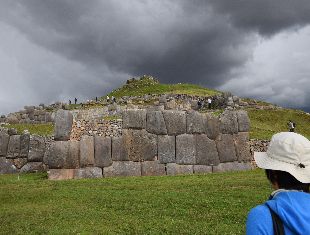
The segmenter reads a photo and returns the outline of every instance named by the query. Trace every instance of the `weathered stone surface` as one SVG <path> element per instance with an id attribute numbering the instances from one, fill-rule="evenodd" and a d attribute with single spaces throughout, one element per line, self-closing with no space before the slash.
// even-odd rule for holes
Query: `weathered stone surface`
<path id="1" fill-rule="evenodd" d="M 18 134 L 16 129 L 14 128 L 10 128 L 8 129 L 8 133 L 11 137 L 11 135 L 17 135 Z"/>
<path id="2" fill-rule="evenodd" d="M 123 128 L 126 129 L 130 128 L 135 129 L 145 129 L 146 127 L 146 110 L 138 109 L 129 109 L 123 111 Z"/>
<path id="3" fill-rule="evenodd" d="M 8 158 L 15 158 L 19 157 L 20 151 L 20 135 L 13 135 L 11 136 L 10 137 L 8 146 L 7 157 Z"/>
<path id="4" fill-rule="evenodd" d="M 20 170 L 21 173 L 30 173 L 41 172 L 45 172 L 46 170 L 46 168 L 42 162 L 28 162 L 27 164 L 23 166 Z"/>
<path id="5" fill-rule="evenodd" d="M 29 150 L 30 140 L 30 135 L 28 134 L 22 134 L 20 137 L 20 157 L 22 157 L 27 158 Z"/>
<path id="6" fill-rule="evenodd" d="M 54 141 L 56 142 L 52 142 L 50 147 L 48 151 L 47 158 L 47 162 L 50 169 L 57 169 L 64 168 L 67 157 L 68 159 L 69 149 L 69 141 Z"/>
<path id="7" fill-rule="evenodd" d="M 235 149 L 233 136 L 228 134 L 221 134 L 216 141 L 217 149 L 219 154 L 220 162 L 229 162 L 236 161 L 237 159 Z"/>
<path id="8" fill-rule="evenodd" d="M 220 119 L 220 132 L 224 134 L 233 134 L 238 133 L 238 124 L 237 115 L 235 111 L 229 111 L 227 110 L 221 114 Z"/>
<path id="9" fill-rule="evenodd" d="M 168 134 L 169 135 L 178 135 L 186 133 L 186 114 L 184 111 L 168 110 L 164 110 L 163 113 L 164 119 L 165 121 Z"/>
<path id="10" fill-rule="evenodd" d="M 177 104 L 175 100 L 174 99 L 169 101 L 168 101 L 164 104 L 165 108 L 165 109 L 170 110 L 175 110 L 177 108 Z"/>
<path id="11" fill-rule="evenodd" d="M 73 120 L 73 116 L 71 112 L 69 111 L 60 109 L 60 110 L 57 111 L 55 115 L 55 132 L 54 139 L 58 141 L 61 140 L 69 140 L 72 128 Z"/>
<path id="12" fill-rule="evenodd" d="M 3 157 L 0 157 L 0 174 L 9 174 L 16 173 L 18 170 L 17 169 L 10 161 Z"/>
<path id="13" fill-rule="evenodd" d="M 95 166 L 100 167 L 106 167 L 112 165 L 112 158 L 111 139 L 110 137 L 96 136 L 95 137 Z"/>
<path id="14" fill-rule="evenodd" d="M 221 163 L 217 166 L 214 166 L 213 168 L 213 172 L 219 172 L 232 171 L 236 171 L 251 170 L 252 168 L 250 163 L 231 162 L 230 162 L 226 163 Z"/>
<path id="15" fill-rule="evenodd" d="M 128 154 L 127 149 L 126 149 L 124 144 L 123 137 L 112 137 L 112 160 L 115 161 L 128 161 Z"/>
<path id="16" fill-rule="evenodd" d="M 248 132 L 250 129 L 250 120 L 248 114 L 245 110 L 240 110 L 238 111 L 237 112 L 238 126 L 239 132 Z"/>
<path id="17" fill-rule="evenodd" d="M 208 138 L 208 136 L 204 134 L 200 134 L 202 135 L 197 135 L 195 136 L 196 140 L 196 164 L 201 165 L 218 165 L 220 162 L 215 141 Z"/>
<path id="18" fill-rule="evenodd" d="M 193 165 L 179 165 L 175 163 L 169 163 L 166 165 L 167 175 L 182 175 L 193 174 Z"/>
<path id="19" fill-rule="evenodd" d="M 206 116 L 196 111 L 192 111 L 187 114 L 187 132 L 188 134 L 201 133 L 206 133 L 207 129 L 207 120 Z"/>
<path id="20" fill-rule="evenodd" d="M 6 123 L 7 122 L 10 124 L 15 124 L 19 123 L 19 121 L 17 117 L 13 114 L 11 115 L 9 114 L 6 119 Z"/>
<path id="21" fill-rule="evenodd" d="M 82 167 L 93 166 L 94 164 L 94 137 L 92 136 L 83 135 L 81 138 L 80 143 L 80 166 Z"/>
<path id="22" fill-rule="evenodd" d="M 140 162 L 124 161 L 113 161 L 113 163 L 111 166 L 103 168 L 103 171 L 104 177 L 126 176 L 141 176 L 141 164 Z"/>
<path id="23" fill-rule="evenodd" d="M 195 139 L 194 135 L 184 134 L 176 136 L 176 163 L 181 164 L 186 164 L 191 165 L 196 164 L 196 156 L 195 143 Z"/>
<path id="24" fill-rule="evenodd" d="M 175 163 L 176 159 L 175 154 L 175 136 L 161 135 L 159 135 L 158 138 L 158 156 L 160 163 Z"/>
<path id="25" fill-rule="evenodd" d="M 44 137 L 35 135 L 32 135 L 30 138 L 30 143 L 29 148 L 28 159 L 29 161 L 38 162 L 43 160 L 43 158 L 45 151 L 45 142 Z"/>
<path id="26" fill-rule="evenodd" d="M 28 161 L 27 158 L 17 158 L 12 160 L 14 165 L 19 169 L 23 167 Z"/>
<path id="27" fill-rule="evenodd" d="M 65 180 L 72 179 L 74 178 L 75 170 L 76 169 L 50 169 L 48 172 L 48 179 L 51 180 Z"/>
<path id="28" fill-rule="evenodd" d="M 159 161 L 146 161 L 141 163 L 141 172 L 142 176 L 151 176 L 162 175 L 166 175 L 165 166 L 164 164 L 160 164 Z"/>
<path id="29" fill-rule="evenodd" d="M 215 140 L 218 136 L 220 132 L 219 121 L 219 119 L 218 118 L 211 115 L 207 115 L 207 134 L 210 139 Z"/>
<path id="30" fill-rule="evenodd" d="M 194 165 L 193 168 L 193 170 L 195 174 L 199 174 L 212 173 L 212 166 L 202 165 Z"/>
<path id="31" fill-rule="evenodd" d="M 251 161 L 251 157 L 249 141 L 249 133 L 247 132 L 239 132 L 239 133 L 234 135 L 234 139 L 236 152 L 238 159 L 239 162 L 246 162 Z"/>
<path id="32" fill-rule="evenodd" d="M 69 144 L 69 148 L 68 155 L 67 159 L 65 159 L 64 166 L 64 168 L 68 169 L 72 169 L 79 168 L 80 164 L 79 162 L 80 160 L 80 145 L 79 141 L 74 140 L 70 140 L 68 144 Z"/>
<path id="33" fill-rule="evenodd" d="M 0 157 L 2 156 L 6 156 L 7 154 L 8 146 L 9 142 L 9 138 L 10 138 L 8 134 L 4 132 L 0 132 Z"/>
<path id="34" fill-rule="evenodd" d="M 128 159 L 131 161 L 154 160 L 157 156 L 157 135 L 151 134 L 149 133 L 145 130 L 141 130 L 125 129 L 127 130 L 123 130 L 123 139 L 124 147 L 127 149 L 128 153 Z"/>
<path id="35" fill-rule="evenodd" d="M 78 179 L 85 178 L 101 178 L 103 177 L 102 168 L 96 167 L 88 167 L 84 168 L 76 169 L 74 173 L 74 178 Z"/>
<path id="36" fill-rule="evenodd" d="M 146 130 L 151 133 L 159 135 L 163 135 L 167 134 L 167 130 L 163 115 L 161 111 L 148 111 L 147 113 L 147 117 Z"/>

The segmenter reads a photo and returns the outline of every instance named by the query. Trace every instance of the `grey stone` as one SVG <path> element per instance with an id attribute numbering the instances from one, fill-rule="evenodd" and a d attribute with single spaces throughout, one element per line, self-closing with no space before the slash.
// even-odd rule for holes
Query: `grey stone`
<path id="1" fill-rule="evenodd" d="M 213 172 L 219 172 L 234 171 L 238 171 L 251 170 L 252 168 L 250 163 L 231 162 L 230 162 L 226 163 L 221 163 L 217 166 L 214 166 L 213 168 Z"/>
<path id="2" fill-rule="evenodd" d="M 24 157 L 27 158 L 29 150 L 30 140 L 30 135 L 28 134 L 22 134 L 20 137 L 20 157 Z"/>
<path id="3" fill-rule="evenodd" d="M 164 119 L 165 121 L 168 134 L 169 135 L 178 135 L 186 133 L 186 113 L 183 111 L 169 110 L 165 110 L 163 111 Z"/>
<path id="4" fill-rule="evenodd" d="M 141 176 L 141 164 L 140 162 L 122 161 L 113 161 L 113 163 L 111 166 L 103 168 L 103 171 L 104 177 L 126 176 Z"/>
<path id="5" fill-rule="evenodd" d="M 11 137 L 11 135 L 17 135 L 18 134 L 16 129 L 14 128 L 10 128 L 8 129 L 8 133 Z"/>
<path id="6" fill-rule="evenodd" d="M 220 120 L 216 117 L 209 115 L 207 115 L 207 134 L 210 139 L 215 140 L 218 136 L 220 132 L 219 121 Z"/>
<path id="7" fill-rule="evenodd" d="M 234 135 L 234 139 L 236 152 L 238 159 L 239 162 L 247 162 L 251 161 L 251 157 L 249 141 L 249 133 L 247 132 L 239 132 L 239 133 Z"/>
<path id="8" fill-rule="evenodd" d="M 112 137 L 112 160 L 115 161 L 128 161 L 128 154 L 127 149 L 126 149 L 124 144 L 123 137 Z"/>
<path id="9" fill-rule="evenodd" d="M 23 167 L 28 161 L 27 158 L 17 158 L 12 160 L 14 165 L 19 169 Z"/>
<path id="10" fill-rule="evenodd" d="M 196 111 L 192 111 L 187 114 L 187 133 L 190 134 L 198 133 L 203 134 L 201 133 L 206 133 L 207 125 L 207 120 L 206 116 Z"/>
<path id="11" fill-rule="evenodd" d="M 202 165 L 194 165 L 193 168 L 193 170 L 195 174 L 199 174 L 212 173 L 212 166 Z"/>
<path id="12" fill-rule="evenodd" d="M 94 164 L 94 137 L 92 136 L 83 135 L 81 138 L 80 143 L 80 166 L 82 167 L 93 166 Z"/>
<path id="13" fill-rule="evenodd" d="M 141 163 L 141 175 L 144 176 L 153 176 L 162 175 L 166 175 L 165 166 L 164 164 L 160 164 L 159 161 L 146 161 Z"/>
<path id="14" fill-rule="evenodd" d="M 128 159 L 131 161 L 137 161 L 150 160 L 148 161 L 154 160 L 157 156 L 157 136 L 153 134 L 148 133 L 146 130 L 142 130 L 124 129 L 123 132 L 123 139 L 124 147 L 127 149 L 128 153 Z"/>
<path id="15" fill-rule="evenodd" d="M 15 124 L 19 123 L 19 121 L 17 117 L 18 116 L 12 115 L 14 114 L 11 115 L 9 114 L 6 119 L 6 123 L 7 122 L 10 124 Z"/>
<path id="16" fill-rule="evenodd" d="M 20 170 L 21 173 L 30 173 L 41 172 L 45 172 L 46 170 L 46 168 L 42 162 L 28 162 L 27 164 L 23 166 Z"/>
<path id="17" fill-rule="evenodd" d="M 184 134 L 176 136 L 176 163 L 180 164 L 184 164 L 191 165 L 196 164 L 196 154 L 195 143 L 195 139 L 194 135 Z"/>
<path id="18" fill-rule="evenodd" d="M 64 168 L 67 157 L 68 159 L 69 149 L 69 141 L 54 141 L 56 142 L 52 142 L 50 147 L 48 151 L 47 163 L 50 169 L 57 169 Z"/>
<path id="19" fill-rule="evenodd" d="M 20 151 L 20 135 L 13 135 L 11 136 L 10 137 L 8 146 L 7 157 L 8 158 L 15 158 L 19 157 Z"/>
<path id="20" fill-rule="evenodd" d="M 75 174 L 75 169 L 50 169 L 48 172 L 48 179 L 51 180 L 64 180 L 73 179 Z"/>
<path id="21" fill-rule="evenodd" d="M 6 156 L 7 154 L 8 146 L 9 142 L 9 138 L 10 138 L 8 134 L 4 132 L 0 132 L 0 157 L 2 156 Z"/>
<path id="22" fill-rule="evenodd" d="M 168 110 L 173 110 L 177 109 L 177 104 L 175 100 L 173 99 L 169 101 L 167 101 L 164 105 L 165 109 Z"/>
<path id="23" fill-rule="evenodd" d="M 220 162 L 215 141 L 208 138 L 208 136 L 204 134 L 200 135 L 197 135 L 195 136 L 196 140 L 196 164 L 201 165 L 218 165 Z"/>
<path id="24" fill-rule="evenodd" d="M 69 147 L 67 159 L 65 159 L 64 166 L 64 168 L 71 169 L 79 168 L 80 164 L 79 162 L 80 158 L 80 145 L 79 141 L 74 140 L 70 140 L 68 144 L 69 144 Z"/>
<path id="25" fill-rule="evenodd" d="M 175 163 L 176 159 L 175 154 L 175 136 L 161 135 L 159 135 L 158 138 L 158 156 L 160 163 Z"/>
<path id="26" fill-rule="evenodd" d="M 163 115 L 161 111 L 148 111 L 147 113 L 147 117 L 146 130 L 151 133 L 159 135 L 163 135 L 167 134 L 167 130 Z"/>
<path id="27" fill-rule="evenodd" d="M 250 129 L 250 120 L 248 114 L 245 110 L 240 110 L 236 112 L 238 113 L 237 114 L 238 124 L 239 132 L 248 132 Z"/>
<path id="28" fill-rule="evenodd" d="M 139 110 L 133 109 L 123 110 L 123 128 L 126 129 L 130 128 L 135 129 L 145 129 L 146 127 L 146 110 L 138 109 Z"/>
<path id="29" fill-rule="evenodd" d="M 95 166 L 100 167 L 106 167 L 112 165 L 112 158 L 111 139 L 110 137 L 96 136 L 95 137 Z"/>
<path id="30" fill-rule="evenodd" d="M 220 117 L 220 132 L 224 134 L 233 134 L 238 133 L 238 124 L 237 115 L 235 111 L 229 111 L 227 110 L 221 114 Z"/>
<path id="31" fill-rule="evenodd" d="M 10 174 L 17 173 L 18 170 L 17 169 L 12 163 L 12 162 L 8 160 L 3 157 L 0 157 L 0 174 Z"/>
<path id="32" fill-rule="evenodd" d="M 31 137 L 30 135 L 30 141 L 28 159 L 29 161 L 38 162 L 43 160 L 43 158 L 45 151 L 45 142 L 44 137 L 36 135 L 32 135 Z"/>
<path id="33" fill-rule="evenodd" d="M 73 120 L 73 116 L 71 112 L 69 111 L 60 109 L 60 110 L 57 111 L 55 117 L 55 132 L 54 139 L 58 141 L 60 140 L 64 141 L 65 140 L 69 140 L 72 128 Z"/>
<path id="34" fill-rule="evenodd" d="M 237 156 L 235 151 L 234 140 L 232 135 L 226 134 L 221 134 L 216 141 L 217 149 L 219 154 L 220 162 L 230 162 L 235 161 L 237 160 Z"/>
<path id="35" fill-rule="evenodd" d="M 193 174 L 193 165 L 179 165 L 175 163 L 169 163 L 166 165 L 167 175 L 184 175 Z"/>
<path id="36" fill-rule="evenodd" d="M 74 172 L 74 177 L 75 179 L 90 178 L 101 178 L 103 177 L 103 173 L 102 168 L 96 167 L 88 167 L 84 168 L 76 169 Z"/>

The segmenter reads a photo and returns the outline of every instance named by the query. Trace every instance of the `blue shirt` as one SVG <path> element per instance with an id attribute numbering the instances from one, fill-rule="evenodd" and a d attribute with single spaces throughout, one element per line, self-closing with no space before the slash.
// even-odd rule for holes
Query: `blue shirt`
<path id="1" fill-rule="evenodd" d="M 246 235 L 273 235 L 273 229 L 272 218 L 269 209 L 265 204 L 268 204 L 272 209 L 280 218 L 284 226 L 285 233 L 286 235 L 295 234 L 310 234 L 310 194 L 302 192 L 296 191 L 292 191 L 280 190 L 277 193 L 277 190 L 273 198 L 265 203 L 254 208 L 249 212 L 246 224 Z"/>

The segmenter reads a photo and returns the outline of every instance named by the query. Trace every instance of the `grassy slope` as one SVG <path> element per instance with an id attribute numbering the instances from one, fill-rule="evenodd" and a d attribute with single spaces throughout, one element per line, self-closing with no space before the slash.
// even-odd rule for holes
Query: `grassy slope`
<path id="1" fill-rule="evenodd" d="M 49 136 L 53 135 L 54 129 L 54 125 L 50 123 L 46 124 L 12 124 L 6 125 L 3 127 L 14 128 L 15 128 L 19 134 L 22 134 L 24 130 L 28 130 L 31 134 L 35 134 L 43 136 Z"/>
<path id="2" fill-rule="evenodd" d="M 71 233 L 94 234 L 238 234 L 244 234 L 246 216 L 250 208 L 263 202 L 270 192 L 270 187 L 261 169 L 254 171 L 183 176 L 111 178 L 64 181 L 47 181 L 44 174 L 35 174 L 21 175 L 20 180 L 17 179 L 17 175 L 0 175 L 0 234 L 67 234 Z"/>

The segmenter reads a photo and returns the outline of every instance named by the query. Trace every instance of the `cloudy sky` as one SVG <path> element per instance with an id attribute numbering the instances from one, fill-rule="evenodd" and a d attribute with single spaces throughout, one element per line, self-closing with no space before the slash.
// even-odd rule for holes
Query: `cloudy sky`
<path id="1" fill-rule="evenodd" d="M 189 82 L 217 89 L 230 91 L 239 96 L 251 97 L 275 103 L 287 107 L 301 108 L 310 111 L 310 44 L 310 0 L 141 0 L 0 0 L 0 114 L 17 111 L 25 105 L 49 104 L 58 101 L 66 101 L 75 97 L 81 100 L 103 95 L 124 83 L 130 77 L 149 74 L 158 78 L 163 83 Z"/>

